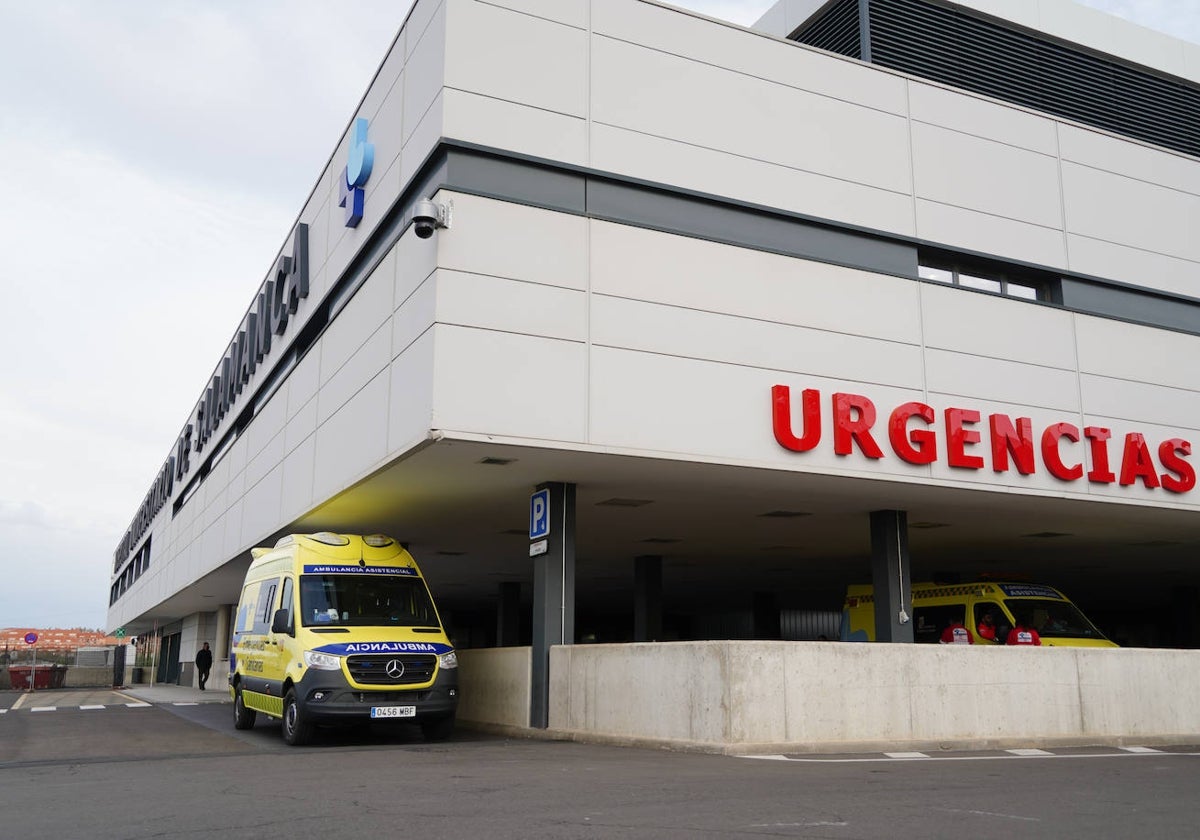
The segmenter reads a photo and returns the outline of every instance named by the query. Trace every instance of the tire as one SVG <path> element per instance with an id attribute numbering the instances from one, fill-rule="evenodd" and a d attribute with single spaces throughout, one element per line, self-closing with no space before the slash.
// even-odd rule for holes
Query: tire
<path id="1" fill-rule="evenodd" d="M 442 741 L 448 739 L 452 734 L 455 722 L 454 712 L 447 715 L 420 722 L 420 727 L 425 741 Z"/>
<path id="2" fill-rule="evenodd" d="M 283 706 L 282 733 L 283 741 L 292 746 L 301 746 L 307 744 L 311 739 L 313 731 L 313 725 L 306 720 L 296 699 L 294 690 L 289 689 L 284 699 Z"/>
<path id="3" fill-rule="evenodd" d="M 234 727 L 238 730 L 246 730 L 250 729 L 254 726 L 256 719 L 256 712 L 245 707 L 243 699 L 241 685 L 235 686 L 234 707 Z"/>

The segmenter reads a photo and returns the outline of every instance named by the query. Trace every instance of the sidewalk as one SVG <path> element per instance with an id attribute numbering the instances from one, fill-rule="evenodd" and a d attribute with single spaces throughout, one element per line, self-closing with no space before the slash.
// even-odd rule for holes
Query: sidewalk
<path id="1" fill-rule="evenodd" d="M 227 703 L 231 702 L 227 684 L 216 685 L 211 680 L 205 691 L 193 687 L 170 684 L 144 685 L 132 685 L 119 689 L 119 693 L 147 702 L 155 704 L 188 703 Z"/>

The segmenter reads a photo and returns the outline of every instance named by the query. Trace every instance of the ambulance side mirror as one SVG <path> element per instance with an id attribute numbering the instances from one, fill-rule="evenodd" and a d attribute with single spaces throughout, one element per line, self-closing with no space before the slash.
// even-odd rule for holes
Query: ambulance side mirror
<path id="1" fill-rule="evenodd" d="M 271 633 L 284 634 L 291 636 L 295 634 L 291 625 L 291 618 L 290 611 L 285 609 L 279 609 L 274 614 L 271 629 Z"/>

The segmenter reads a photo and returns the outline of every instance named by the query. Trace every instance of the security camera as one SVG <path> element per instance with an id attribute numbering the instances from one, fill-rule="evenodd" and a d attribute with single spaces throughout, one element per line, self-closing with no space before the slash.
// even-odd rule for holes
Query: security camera
<path id="1" fill-rule="evenodd" d="M 446 227 L 444 209 L 430 200 L 421 200 L 415 205 L 412 219 L 415 232 L 419 239 L 429 239 L 437 227 Z"/>

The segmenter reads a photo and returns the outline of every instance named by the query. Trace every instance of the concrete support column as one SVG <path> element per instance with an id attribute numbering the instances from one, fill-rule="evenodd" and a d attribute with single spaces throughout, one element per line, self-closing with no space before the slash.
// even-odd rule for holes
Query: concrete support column
<path id="1" fill-rule="evenodd" d="M 218 607 L 216 611 L 215 631 L 211 645 L 214 657 L 214 664 L 219 661 L 228 661 L 231 648 L 230 628 L 232 612 L 236 607 L 226 604 Z"/>
<path id="2" fill-rule="evenodd" d="M 520 626 L 521 586 L 519 582 L 501 582 L 499 586 L 497 611 L 496 642 L 496 647 L 516 646 L 520 644 Z"/>
<path id="3" fill-rule="evenodd" d="M 907 535 L 907 515 L 905 511 L 881 510 L 870 512 L 870 524 L 872 555 L 872 576 L 874 592 L 876 641 L 908 643 L 915 642 L 911 619 L 911 574 Z"/>
<path id="4" fill-rule="evenodd" d="M 1173 642 L 1176 647 L 1192 649 L 1200 647 L 1200 627 L 1196 626 L 1200 618 L 1200 591 L 1194 586 L 1179 585 L 1171 587 L 1171 614 L 1174 625 L 1171 629 L 1174 637 Z"/>
<path id="5" fill-rule="evenodd" d="M 534 556 L 534 589 L 530 725 L 536 728 L 548 728 L 549 700 L 549 648 L 557 644 L 573 644 L 575 632 L 575 549 L 576 516 L 575 511 L 576 488 L 574 484 L 546 483 L 538 487 L 549 490 L 548 516 L 549 526 L 544 553 Z"/>
<path id="6" fill-rule="evenodd" d="M 634 564 L 635 583 L 634 602 L 634 629 L 633 642 L 644 642 L 660 640 L 662 635 L 662 556 L 636 556 Z"/>

